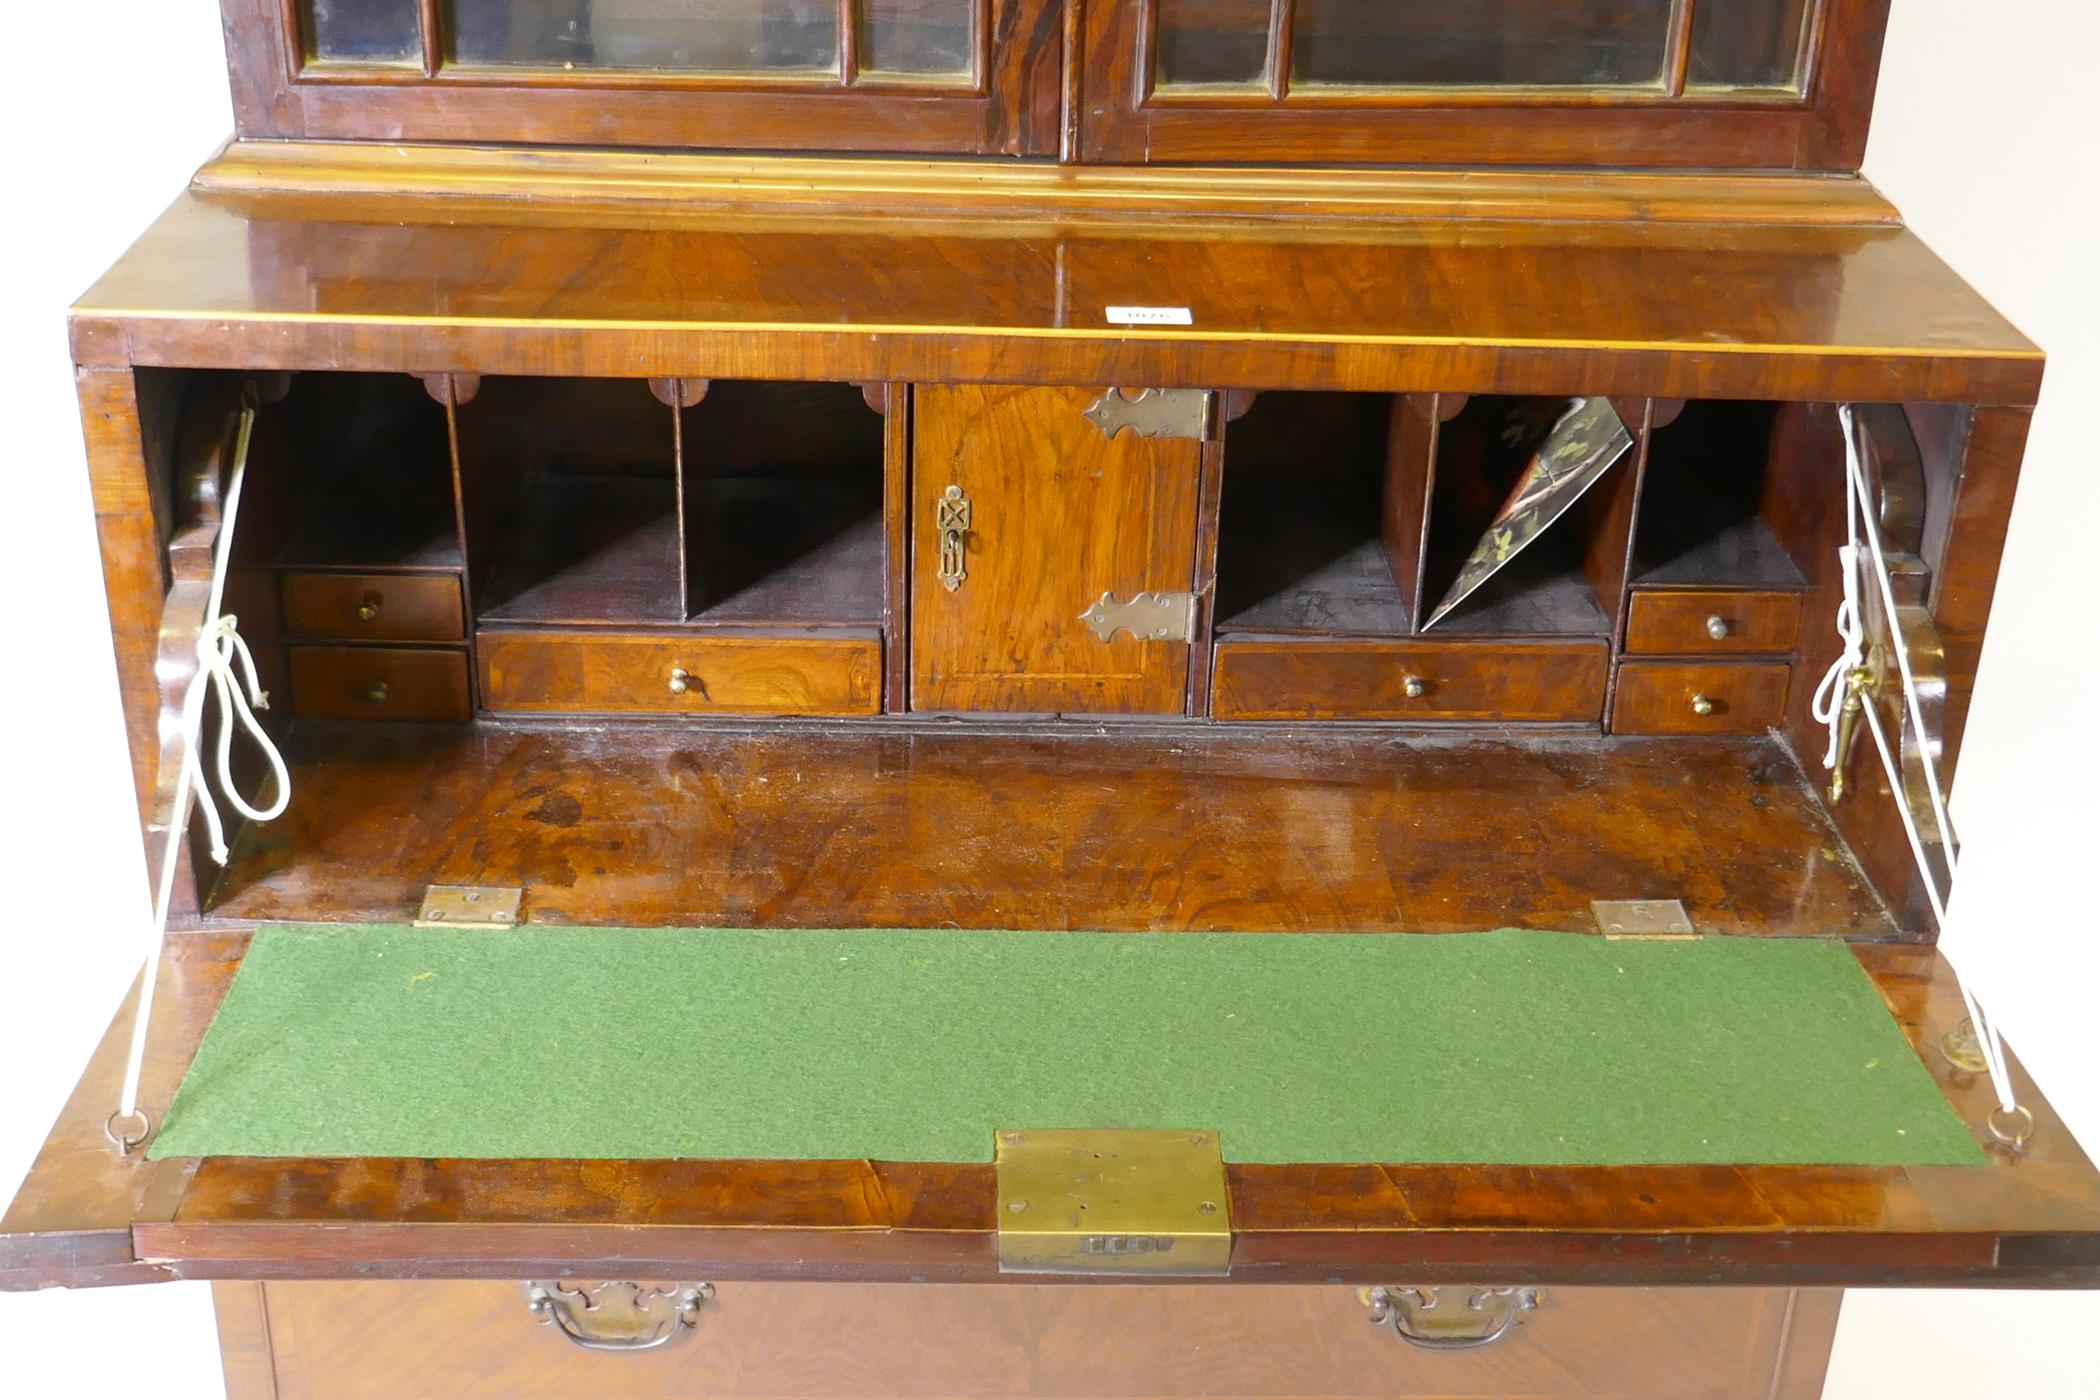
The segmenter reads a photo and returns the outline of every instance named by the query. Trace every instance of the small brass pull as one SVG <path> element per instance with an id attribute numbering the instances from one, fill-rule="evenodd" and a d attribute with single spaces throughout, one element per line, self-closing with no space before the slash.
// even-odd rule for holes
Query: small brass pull
<path id="1" fill-rule="evenodd" d="M 356 615 L 359 622 L 369 623 L 377 619 L 380 613 L 381 600 L 378 594 L 370 594 L 357 606 Z"/>
<path id="2" fill-rule="evenodd" d="M 1410 674 L 1404 677 L 1402 684 L 1403 694 L 1410 699 L 1419 699 L 1426 695 L 1427 685 L 1424 679 L 1418 675 Z"/>
<path id="3" fill-rule="evenodd" d="M 1725 640 L 1730 634 L 1730 626 L 1726 619 L 1716 613 L 1707 617 L 1704 624 L 1707 635 L 1713 640 L 1718 641 Z"/>
<path id="4" fill-rule="evenodd" d="M 935 519 L 939 553 L 938 578 L 947 591 L 955 592 L 967 577 L 965 562 L 966 540 L 971 529 L 972 504 L 959 486 L 951 484 L 945 490 L 936 507 Z"/>
<path id="5" fill-rule="evenodd" d="M 670 674 L 668 685 L 669 692 L 674 695 L 682 695 L 688 692 L 692 678 L 689 672 L 681 667 L 674 667 Z"/>
<path id="6" fill-rule="evenodd" d="M 1691 698 L 1690 706 L 1694 714 L 1703 717 L 1710 716 L 1715 712 L 1716 706 L 1715 702 L 1704 694 L 1694 694 Z"/>
<path id="7" fill-rule="evenodd" d="M 370 703 L 376 705 L 384 704 L 388 700 L 389 689 L 387 684 L 383 679 L 372 683 L 365 693 L 365 699 Z"/>

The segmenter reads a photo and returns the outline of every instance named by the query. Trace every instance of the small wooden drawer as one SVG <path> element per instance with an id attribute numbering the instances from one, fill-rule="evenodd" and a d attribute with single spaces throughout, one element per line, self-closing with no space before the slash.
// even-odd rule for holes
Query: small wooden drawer
<path id="1" fill-rule="evenodd" d="M 1219 719 L 1275 720 L 1354 719 L 1499 722 L 1596 721 L 1601 717 L 1609 669 L 1608 648 L 1600 641 L 1496 641 L 1399 639 L 1308 640 L 1273 638 L 1220 641 L 1216 647 L 1212 714 Z"/>
<path id="2" fill-rule="evenodd" d="M 1663 735 L 1759 733 L 1783 723 L 1791 670 L 1785 663 L 1676 662 L 1626 662 L 1620 666 L 1611 726 L 1613 733 Z"/>
<path id="3" fill-rule="evenodd" d="M 462 597 L 458 577 L 450 574 L 401 574 L 286 573 L 282 580 L 283 621 L 286 635 L 294 639 L 395 642 L 455 642 L 465 639 Z"/>
<path id="4" fill-rule="evenodd" d="M 1626 638 L 1627 653 L 1643 655 L 1792 654 L 1797 647 L 1802 597 L 1795 591 L 1636 588 L 1630 596 Z"/>
<path id="5" fill-rule="evenodd" d="M 289 649 L 294 710 L 298 715 L 323 718 L 416 721 L 465 721 L 472 713 L 466 653 L 453 649 L 301 645 Z"/>
<path id="6" fill-rule="evenodd" d="M 310 1282 L 214 1285 L 229 1399 L 389 1400 L 430 1394 L 472 1400 L 520 1396 L 614 1396 L 637 1400 L 744 1400 L 854 1395 L 879 1400 L 933 1400 L 937 1397 L 1335 1396 L 1377 1400 L 1490 1400 L 1519 1394 L 1545 1400 L 1801 1400 L 1819 1393 L 1838 1311 L 1838 1294 L 1744 1289 L 1543 1289 L 1520 1322 L 1479 1350 L 1425 1350 L 1374 1324 L 1357 1288 L 1267 1285 L 1004 1285 L 746 1283 L 723 1280 L 696 1313 L 690 1336 L 626 1356 L 582 1350 L 530 1313 L 518 1282 Z M 1448 1287 L 1438 1307 L 1462 1309 L 1473 1290 Z"/>
<path id="7" fill-rule="evenodd" d="M 488 630 L 477 636 L 485 704 L 490 710 L 601 713 L 851 716 L 876 715 L 881 699 L 882 655 L 879 635 L 871 631 L 781 635 L 713 632 L 678 634 L 623 634 L 544 630 Z"/>

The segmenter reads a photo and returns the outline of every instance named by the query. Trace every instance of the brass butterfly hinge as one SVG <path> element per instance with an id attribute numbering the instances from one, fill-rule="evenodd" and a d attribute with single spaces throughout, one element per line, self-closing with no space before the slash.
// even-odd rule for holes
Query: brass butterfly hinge
<path id="1" fill-rule="evenodd" d="M 1112 387 L 1082 413 L 1110 439 L 1127 430 L 1141 437 L 1207 441 L 1214 435 L 1216 394 L 1207 390 L 1179 389 L 1145 389 L 1132 397 Z"/>
<path id="2" fill-rule="evenodd" d="M 1118 631 L 1126 631 L 1140 641 L 1176 641 L 1185 643 L 1193 641 L 1196 615 L 1196 597 L 1193 592 L 1142 591 L 1127 601 L 1119 601 L 1112 591 L 1106 591 L 1080 617 L 1103 642 L 1110 642 Z"/>

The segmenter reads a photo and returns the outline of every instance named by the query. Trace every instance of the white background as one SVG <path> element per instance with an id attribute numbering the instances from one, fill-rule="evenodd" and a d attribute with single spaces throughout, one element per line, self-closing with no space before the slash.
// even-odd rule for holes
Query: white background
<path id="1" fill-rule="evenodd" d="M 215 4 L 203 0 L 10 5 L 12 64 L 3 96 L 13 169 L 0 320 L 0 601 L 0 884 L 10 916 L 0 925 L 0 1200 L 13 1191 L 140 959 L 146 896 L 66 344 L 63 310 L 164 206 L 231 127 Z M 2100 305 L 2094 247 L 2100 8 L 2084 0 L 1902 0 L 1895 8 L 1868 171 L 1932 244 L 2051 355 L 1970 728 L 1955 808 L 1967 844 L 1969 912 L 1981 916 L 1994 1004 L 2021 1052 L 2086 1143 L 2100 1150 L 2100 1058 L 2090 1026 L 2100 1001 L 2092 890 L 2100 828 L 2100 750 L 2087 709 L 2100 697 L 2100 460 L 2091 406 L 2100 385 Z M 1828 1392 L 1831 1397 L 2026 1397 L 2100 1393 L 2100 1294 L 1849 1294 Z M 191 1285 L 0 1296 L 0 1396 L 203 1398 L 220 1394 L 207 1290 Z"/>

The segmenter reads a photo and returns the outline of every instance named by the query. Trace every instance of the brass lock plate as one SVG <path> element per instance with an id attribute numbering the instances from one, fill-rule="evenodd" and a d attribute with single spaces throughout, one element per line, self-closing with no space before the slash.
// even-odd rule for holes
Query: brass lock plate
<path id="1" fill-rule="evenodd" d="M 1229 1271 L 1232 1237 L 1226 1181 L 1217 1132 L 1205 1130 L 1114 1130 L 1002 1130 L 996 1137 L 999 1260 L 1002 1273 L 1162 1276 L 1222 1276 Z"/>

